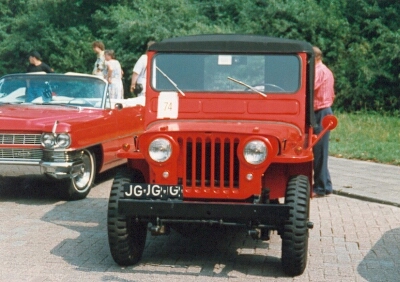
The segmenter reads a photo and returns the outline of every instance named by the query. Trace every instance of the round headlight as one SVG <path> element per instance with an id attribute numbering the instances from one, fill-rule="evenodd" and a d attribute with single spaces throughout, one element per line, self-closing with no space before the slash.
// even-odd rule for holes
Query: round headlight
<path id="1" fill-rule="evenodd" d="M 167 161 L 170 157 L 172 152 L 172 147 L 170 141 L 164 138 L 157 138 L 150 143 L 148 151 L 150 156 L 154 161 L 159 162 L 163 162 Z"/>
<path id="2" fill-rule="evenodd" d="M 243 152 L 245 160 L 249 163 L 255 165 L 262 163 L 266 158 L 267 156 L 267 148 L 264 142 L 258 140 L 254 140 L 247 143 L 245 147 Z"/>
<path id="3" fill-rule="evenodd" d="M 65 133 L 62 133 L 58 135 L 56 140 L 57 144 L 57 146 L 61 148 L 65 148 L 69 147 L 70 143 L 71 143 L 71 139 L 69 135 Z"/>
<path id="4" fill-rule="evenodd" d="M 56 140 L 56 138 L 54 134 L 50 133 L 44 133 L 46 134 L 42 134 L 41 139 L 42 146 L 46 148 L 53 148 L 55 144 Z"/>

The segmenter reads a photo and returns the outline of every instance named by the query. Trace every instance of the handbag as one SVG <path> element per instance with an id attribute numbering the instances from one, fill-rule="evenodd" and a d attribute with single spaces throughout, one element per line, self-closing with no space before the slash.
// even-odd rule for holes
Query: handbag
<path id="1" fill-rule="evenodd" d="M 136 95 L 140 94 L 143 90 L 143 85 L 138 83 L 136 83 L 135 86 L 134 91 L 133 91 L 135 95 Z"/>

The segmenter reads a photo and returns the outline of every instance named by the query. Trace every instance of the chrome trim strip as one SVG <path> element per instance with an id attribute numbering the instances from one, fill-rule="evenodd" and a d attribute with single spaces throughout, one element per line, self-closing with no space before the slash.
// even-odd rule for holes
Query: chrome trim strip
<path id="1" fill-rule="evenodd" d="M 31 160 L 33 161 L 25 160 L 0 160 L 0 164 L 9 165 L 23 165 L 38 166 L 40 161 L 38 160 Z"/>
<path id="2" fill-rule="evenodd" d="M 40 138 L 41 140 L 41 134 L 10 134 L 0 133 L 0 144 L 7 145 L 35 145 L 40 145 L 41 143 Z"/>

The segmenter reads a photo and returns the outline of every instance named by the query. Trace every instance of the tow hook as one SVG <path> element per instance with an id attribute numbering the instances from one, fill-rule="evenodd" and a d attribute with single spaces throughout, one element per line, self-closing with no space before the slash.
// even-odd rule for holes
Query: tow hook
<path id="1" fill-rule="evenodd" d="M 166 235 L 170 233 L 170 229 L 169 226 L 165 225 L 162 224 L 160 219 L 158 218 L 157 217 L 156 225 L 153 225 L 148 228 L 148 229 L 151 233 L 151 235 L 155 236 L 162 235 Z"/>
<path id="2" fill-rule="evenodd" d="M 248 233 L 252 238 L 252 239 L 256 240 L 261 238 L 261 230 L 257 228 L 249 230 L 248 229 Z"/>
<path id="3" fill-rule="evenodd" d="M 162 235 L 166 235 L 170 233 L 170 228 L 168 226 L 164 225 L 154 225 L 149 227 L 149 231 L 151 232 L 151 235 L 155 236 Z"/>
<path id="4" fill-rule="evenodd" d="M 314 225 L 314 223 L 309 221 L 308 223 L 307 221 L 307 228 L 309 229 L 313 229 Z"/>

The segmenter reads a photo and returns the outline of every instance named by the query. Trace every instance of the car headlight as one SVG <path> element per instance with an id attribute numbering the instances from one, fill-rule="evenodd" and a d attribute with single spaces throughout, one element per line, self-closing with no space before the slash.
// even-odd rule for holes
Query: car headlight
<path id="1" fill-rule="evenodd" d="M 41 137 L 41 143 L 43 147 L 47 149 L 62 148 L 66 148 L 70 146 L 71 142 L 71 138 L 69 134 L 65 133 L 58 134 L 50 133 L 43 133 Z"/>
<path id="2" fill-rule="evenodd" d="M 42 134 L 41 139 L 41 143 L 43 147 L 48 148 L 53 148 L 55 146 L 56 140 L 56 136 L 54 134 L 50 133 L 44 133 L 46 134 Z"/>
<path id="3" fill-rule="evenodd" d="M 68 148 L 71 143 L 71 139 L 69 135 L 70 134 L 62 133 L 57 136 L 56 141 L 57 147 L 62 148 Z"/>
<path id="4" fill-rule="evenodd" d="M 172 146 L 169 140 L 168 140 L 164 138 L 158 138 L 156 139 L 155 139 L 150 143 L 148 151 L 151 158 L 152 159 L 157 162 L 163 162 L 167 161 L 170 157 L 172 153 Z"/>
<path id="5" fill-rule="evenodd" d="M 247 143 L 244 148 L 243 153 L 245 160 L 249 163 L 255 165 L 257 165 L 261 163 L 266 159 L 268 151 L 266 146 L 264 142 L 258 140 L 254 140 Z"/>

